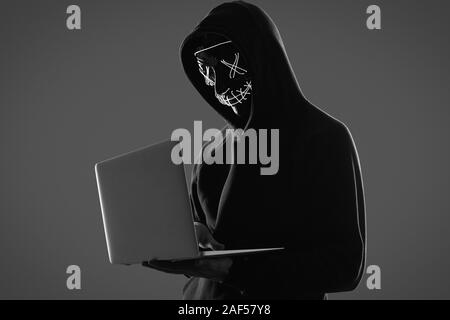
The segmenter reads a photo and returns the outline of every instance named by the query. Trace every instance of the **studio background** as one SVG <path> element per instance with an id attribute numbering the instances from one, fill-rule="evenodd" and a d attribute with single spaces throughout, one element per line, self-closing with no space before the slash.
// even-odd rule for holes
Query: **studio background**
<path id="1" fill-rule="evenodd" d="M 178 299 L 186 278 L 162 273 L 138 266 L 115 266 L 109 265 L 94 172 L 94 162 L 168 138 L 175 128 L 192 128 L 194 120 L 203 120 L 203 128 L 221 128 L 224 122 L 197 93 L 184 74 L 179 58 L 179 46 L 184 38 L 218 1 L 80 1 L 8 1 L 2 1 L 0 20 L 0 298 L 117 299 Z M 357 291 L 330 295 L 330 299 L 359 299 L 450 298 L 450 260 L 449 256 L 450 200 L 449 55 L 449 3 L 444 1 L 306 1 L 261 1 L 251 1 L 266 10 L 278 26 L 303 93 L 312 103 L 346 123 L 352 132 L 360 156 L 366 195 L 367 219 L 367 265 L 380 265 L 382 274 L 382 290 L 367 290 L 365 275 Z M 71 4 L 80 5 L 82 12 L 82 31 L 69 31 L 66 27 L 66 8 Z M 366 8 L 372 4 L 380 5 L 382 12 L 382 30 L 370 31 L 366 28 Z M 81 291 L 66 289 L 66 267 L 72 264 L 81 266 Z"/>

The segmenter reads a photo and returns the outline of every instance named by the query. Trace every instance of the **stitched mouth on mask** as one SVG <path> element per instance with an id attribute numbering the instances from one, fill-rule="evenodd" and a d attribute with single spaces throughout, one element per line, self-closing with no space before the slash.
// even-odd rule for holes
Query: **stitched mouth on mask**
<path id="1" fill-rule="evenodd" d="M 216 94 L 216 98 L 218 99 L 221 104 L 232 107 L 238 104 L 244 103 L 242 102 L 248 99 L 247 98 L 247 97 L 250 93 L 252 88 L 251 83 L 249 80 L 244 86 L 244 87 L 237 90 L 233 90 L 227 89 L 224 93 L 220 94 Z"/>

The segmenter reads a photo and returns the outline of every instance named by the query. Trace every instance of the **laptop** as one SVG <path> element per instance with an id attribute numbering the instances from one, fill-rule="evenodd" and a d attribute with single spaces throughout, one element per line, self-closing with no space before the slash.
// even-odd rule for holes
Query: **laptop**
<path id="1" fill-rule="evenodd" d="M 270 251 L 282 250 L 284 248 L 251 248 L 239 250 L 200 251 L 196 237 L 185 174 L 183 165 L 177 165 L 172 162 L 171 153 L 181 151 L 179 141 L 165 141 L 105 160 L 95 164 L 95 171 L 101 209 L 109 259 L 112 264 L 137 264 L 154 259 L 175 261 L 179 260 L 196 259 L 208 257 L 231 256 L 246 254 L 253 254 Z"/>

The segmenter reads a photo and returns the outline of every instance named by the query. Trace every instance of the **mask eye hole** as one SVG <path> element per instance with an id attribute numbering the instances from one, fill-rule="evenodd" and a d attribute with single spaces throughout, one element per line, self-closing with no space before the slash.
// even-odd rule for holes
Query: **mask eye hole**
<path id="1" fill-rule="evenodd" d="M 247 73 L 247 70 L 239 66 L 239 52 L 235 53 L 234 54 L 234 59 L 233 63 L 228 62 L 223 59 L 220 62 L 230 69 L 229 72 L 229 78 L 231 79 L 235 78 L 236 74 L 243 76 L 244 75 Z"/>

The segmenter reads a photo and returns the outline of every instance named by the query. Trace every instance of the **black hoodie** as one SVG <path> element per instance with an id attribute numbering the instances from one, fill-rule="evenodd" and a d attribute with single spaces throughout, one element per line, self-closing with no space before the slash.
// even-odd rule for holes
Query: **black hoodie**
<path id="1" fill-rule="evenodd" d="M 191 278 L 183 289 L 184 297 L 188 299 L 284 298 L 288 299 L 307 298 L 323 299 L 326 293 L 353 290 L 361 279 L 365 261 L 365 207 L 359 161 L 351 134 L 345 125 L 317 108 L 304 98 L 290 64 L 278 30 L 268 15 L 256 6 L 239 1 L 220 5 L 212 10 L 183 42 L 181 49 L 181 59 L 187 76 L 202 96 L 227 122 L 229 127 L 248 129 L 277 128 L 280 136 L 279 169 L 276 175 L 260 175 L 260 165 L 245 164 L 199 164 L 194 166 L 190 194 L 195 219 L 208 227 L 217 241 L 224 244 L 226 249 L 286 247 L 282 252 L 234 258 L 228 277 L 221 283 L 201 278 Z M 244 56 L 250 70 L 252 85 L 250 116 L 243 119 L 217 100 L 211 87 L 206 86 L 193 54 L 200 44 L 205 33 L 216 33 L 232 40 Z"/>

